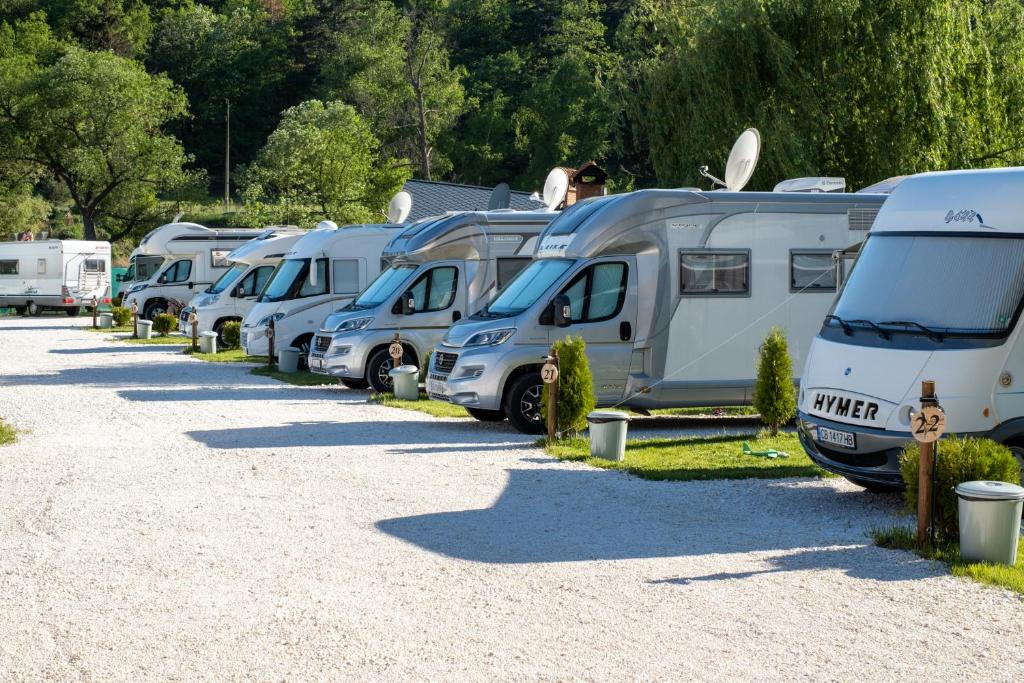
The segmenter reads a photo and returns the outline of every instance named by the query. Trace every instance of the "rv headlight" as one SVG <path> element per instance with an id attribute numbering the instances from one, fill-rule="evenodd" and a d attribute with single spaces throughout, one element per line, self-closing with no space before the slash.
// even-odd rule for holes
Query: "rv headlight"
<path id="1" fill-rule="evenodd" d="M 282 312 L 278 312 L 264 317 L 257 323 L 257 326 L 268 326 L 272 319 L 275 323 L 284 317 L 286 315 Z"/>
<path id="2" fill-rule="evenodd" d="M 497 345 L 507 341 L 515 332 L 516 328 L 504 328 L 502 329 L 492 330 L 481 332 L 474 334 L 468 338 L 464 345 L 464 347 Z"/>
<path id="3" fill-rule="evenodd" d="M 341 323 L 335 328 L 334 332 L 350 332 L 362 330 L 369 326 L 375 318 L 373 317 L 361 317 L 363 318 L 358 318 L 346 320 Z"/>
<path id="4" fill-rule="evenodd" d="M 131 294 L 141 291 L 147 288 L 148 284 L 142 283 L 144 284 L 138 284 L 133 286 L 129 292 Z"/>
<path id="5" fill-rule="evenodd" d="M 212 294 L 203 297 L 197 300 L 195 308 L 211 306 L 216 303 L 219 299 L 219 294 Z"/>

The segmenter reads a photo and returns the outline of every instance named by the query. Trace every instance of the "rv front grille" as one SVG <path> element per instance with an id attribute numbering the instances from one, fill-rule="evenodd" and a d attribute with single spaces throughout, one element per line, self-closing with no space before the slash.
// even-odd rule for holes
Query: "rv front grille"
<path id="1" fill-rule="evenodd" d="M 243 331 L 240 335 L 240 343 L 243 348 L 247 345 L 248 332 Z"/>
<path id="2" fill-rule="evenodd" d="M 850 208 L 848 211 L 848 229 L 852 231 L 869 231 L 876 217 L 879 212 L 879 208 Z"/>
<path id="3" fill-rule="evenodd" d="M 322 353 L 326 352 L 330 346 L 331 342 L 331 338 L 317 335 L 315 339 L 315 351 Z"/>
<path id="4" fill-rule="evenodd" d="M 444 352 L 435 352 L 434 368 L 439 372 L 446 374 L 450 373 L 457 361 L 458 355 Z"/>

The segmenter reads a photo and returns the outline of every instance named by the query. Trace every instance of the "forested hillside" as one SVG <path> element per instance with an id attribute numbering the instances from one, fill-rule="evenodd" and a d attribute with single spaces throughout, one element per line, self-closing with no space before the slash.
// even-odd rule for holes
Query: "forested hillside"
<path id="1" fill-rule="evenodd" d="M 783 177 L 839 174 L 856 187 L 894 175 L 934 169 L 1020 163 L 1024 98 L 1024 16 L 1018 0 L 572 0 L 0 0 L 0 236 L 28 229 L 119 238 L 135 236 L 177 212 L 209 212 L 229 181 L 233 212 L 220 220 L 243 224 L 285 221 L 308 225 L 324 217 L 341 222 L 378 219 L 388 198 L 409 177 L 538 189 L 550 167 L 596 159 L 610 171 L 612 190 L 700 184 L 696 165 L 722 166 L 734 135 L 749 125 L 761 129 L 765 150 L 750 188 L 767 188 Z M 230 159 L 225 158 L 230 107 Z"/>

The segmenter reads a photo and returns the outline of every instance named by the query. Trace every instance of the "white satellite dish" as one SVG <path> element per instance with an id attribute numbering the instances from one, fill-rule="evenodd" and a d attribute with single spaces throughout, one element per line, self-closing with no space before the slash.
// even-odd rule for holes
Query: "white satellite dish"
<path id="1" fill-rule="evenodd" d="M 562 169 L 556 167 L 550 171 L 545 181 L 543 192 L 543 200 L 546 205 L 548 211 L 554 211 L 557 206 L 565 199 L 569 184 L 569 178 L 566 172 Z"/>
<path id="2" fill-rule="evenodd" d="M 324 220 L 319 222 L 316 226 L 315 230 L 335 230 L 339 228 L 336 223 L 329 220 Z"/>
<path id="3" fill-rule="evenodd" d="M 701 166 L 697 169 L 700 174 L 714 183 L 732 191 L 740 191 L 746 185 L 753 173 L 759 157 L 760 145 L 760 135 L 756 128 L 747 128 L 737 139 L 732 148 L 727 161 L 724 181 L 710 174 L 707 166 Z"/>
<path id="4" fill-rule="evenodd" d="M 412 198 L 411 194 L 403 190 L 395 194 L 390 201 L 388 206 L 387 217 L 388 222 L 392 224 L 400 224 L 404 222 L 409 215 L 412 207 Z"/>

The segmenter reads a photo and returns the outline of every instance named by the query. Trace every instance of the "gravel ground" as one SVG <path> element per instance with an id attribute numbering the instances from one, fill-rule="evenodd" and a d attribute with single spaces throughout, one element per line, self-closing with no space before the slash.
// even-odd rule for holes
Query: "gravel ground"
<path id="1" fill-rule="evenodd" d="M 653 482 L 551 460 L 507 428 L 452 421 L 366 404 L 365 394 L 337 388 L 298 388 L 249 375 L 244 367 L 203 363 L 157 347 L 117 345 L 65 318 L 0 319 L 0 414 L 24 432 L 18 444 L 0 450 L 0 680 L 119 680 L 500 679 L 734 679 L 881 680 L 939 678 L 1018 681 L 1024 673 L 1024 601 L 1008 592 L 951 577 L 934 563 L 867 545 L 865 529 L 894 521 L 896 497 L 870 495 L 840 481 Z"/>

